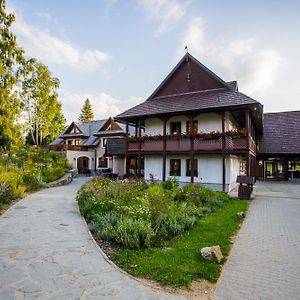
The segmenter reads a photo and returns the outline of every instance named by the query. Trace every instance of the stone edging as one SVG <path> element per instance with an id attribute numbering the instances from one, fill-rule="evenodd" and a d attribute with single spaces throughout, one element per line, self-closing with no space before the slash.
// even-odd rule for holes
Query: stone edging
<path id="1" fill-rule="evenodd" d="M 45 188 L 50 188 L 60 186 L 69 184 L 71 181 L 72 183 L 73 177 L 72 173 L 66 173 L 64 176 L 57 180 L 46 184 Z"/>

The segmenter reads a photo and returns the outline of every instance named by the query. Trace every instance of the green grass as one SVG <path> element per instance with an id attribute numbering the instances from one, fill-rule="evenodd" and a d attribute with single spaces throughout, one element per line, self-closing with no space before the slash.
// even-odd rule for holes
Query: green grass
<path id="1" fill-rule="evenodd" d="M 221 263 L 224 263 L 229 253 L 231 246 L 231 237 L 235 234 L 239 227 L 240 220 L 236 217 L 236 213 L 240 211 L 246 211 L 248 207 L 248 202 L 244 200 L 232 200 L 222 208 L 217 209 L 214 213 L 199 220 L 190 231 L 170 241 L 165 243 L 165 247 L 168 247 L 172 249 L 151 248 L 143 250 L 120 250 L 111 254 L 110 257 L 116 264 L 132 275 L 155 280 L 165 285 L 178 286 L 176 287 L 184 286 L 188 287 L 194 279 L 205 279 L 215 283 L 220 275 L 221 266 L 214 262 L 208 261 L 203 259 L 200 254 L 200 249 L 207 246 L 220 245 L 222 251 L 225 258 Z"/>

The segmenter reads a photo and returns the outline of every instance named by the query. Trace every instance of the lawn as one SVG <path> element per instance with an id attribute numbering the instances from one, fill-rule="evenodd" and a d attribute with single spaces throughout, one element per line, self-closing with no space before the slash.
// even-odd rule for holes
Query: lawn
<path id="1" fill-rule="evenodd" d="M 214 213 L 199 220 L 190 231 L 165 243 L 164 247 L 145 249 L 137 251 L 133 250 L 122 250 L 111 254 L 110 257 L 116 264 L 134 276 L 142 277 L 155 280 L 163 284 L 175 286 L 189 286 L 193 279 L 205 279 L 215 283 L 220 275 L 221 267 L 217 263 L 208 261 L 203 259 L 200 254 L 200 249 L 207 246 L 220 245 L 224 256 L 228 256 L 231 246 L 231 238 L 239 228 L 239 223 L 242 221 L 236 217 L 236 213 L 240 211 L 246 211 L 249 203 L 245 200 L 233 200 L 224 207 Z"/>
<path id="2" fill-rule="evenodd" d="M 246 211 L 249 203 L 244 200 L 232 200 L 226 193 L 213 191 L 198 184 L 189 184 L 180 188 L 177 181 L 173 179 L 160 184 L 156 183 L 149 184 L 141 181 L 124 181 L 114 182 L 107 179 L 95 179 L 88 183 L 78 192 L 77 199 L 81 213 L 90 225 L 95 238 L 111 245 L 114 250 L 107 253 L 114 262 L 132 275 L 155 280 L 162 284 L 174 286 L 189 286 L 194 279 L 205 279 L 215 283 L 220 275 L 221 267 L 230 251 L 232 237 L 234 236 L 242 220 L 237 217 L 237 212 Z M 221 264 L 203 259 L 200 254 L 201 247 L 220 245 L 224 258 Z"/>

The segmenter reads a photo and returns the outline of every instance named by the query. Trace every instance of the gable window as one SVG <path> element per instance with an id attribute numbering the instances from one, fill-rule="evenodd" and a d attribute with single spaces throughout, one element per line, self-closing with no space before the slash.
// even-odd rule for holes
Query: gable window
<path id="1" fill-rule="evenodd" d="M 179 159 L 170 159 L 170 176 L 181 176 L 181 160 Z"/>
<path id="2" fill-rule="evenodd" d="M 99 157 L 98 160 L 98 168 L 108 168 L 108 158 L 103 156 L 104 157 Z"/>
<path id="3" fill-rule="evenodd" d="M 192 167 L 192 161 L 191 159 L 187 159 L 186 162 L 186 176 L 191 176 L 192 172 L 191 173 Z M 194 177 L 198 177 L 198 160 L 196 159 L 194 159 Z"/>
<path id="4" fill-rule="evenodd" d="M 188 121 L 186 123 L 186 131 L 188 134 L 191 133 L 191 123 L 192 122 Z M 193 126 L 192 131 L 193 131 L 197 132 L 198 130 L 198 121 L 193 121 Z"/>
<path id="5" fill-rule="evenodd" d="M 177 134 L 181 134 L 181 122 L 171 122 L 170 125 L 170 131 L 171 135 Z"/>

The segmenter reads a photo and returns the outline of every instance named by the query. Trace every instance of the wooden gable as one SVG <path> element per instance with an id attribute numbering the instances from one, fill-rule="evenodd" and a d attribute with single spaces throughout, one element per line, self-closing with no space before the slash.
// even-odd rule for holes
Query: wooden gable
<path id="1" fill-rule="evenodd" d="M 206 90 L 210 90 L 222 88 L 230 88 L 228 84 L 207 68 L 203 65 L 191 55 L 187 53 L 161 84 L 159 86 L 149 98 L 149 99 L 157 97 L 195 92 Z"/>
<path id="2" fill-rule="evenodd" d="M 75 122 L 72 122 L 65 132 L 64 134 L 78 134 L 83 132 L 79 129 L 79 128 Z"/>
<path id="3" fill-rule="evenodd" d="M 110 117 L 106 122 L 99 130 L 100 131 L 122 131 L 122 128 L 113 120 L 114 119 Z"/>

